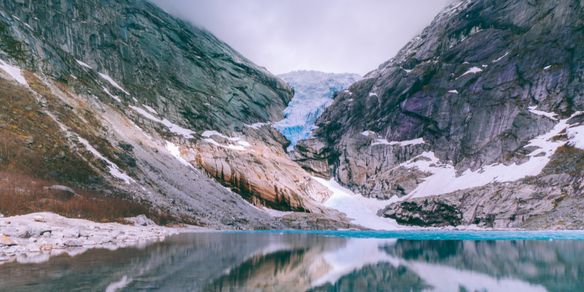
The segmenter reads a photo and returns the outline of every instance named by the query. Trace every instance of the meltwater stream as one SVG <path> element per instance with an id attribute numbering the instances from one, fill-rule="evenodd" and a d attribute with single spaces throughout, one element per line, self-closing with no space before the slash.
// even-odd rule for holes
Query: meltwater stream
<path id="1" fill-rule="evenodd" d="M 176 235 L 162 242 L 139 248 L 126 248 L 113 251 L 103 250 L 90 250 L 74 257 L 58 256 L 40 264 L 24 264 L 12 263 L 0 265 L 0 291 L 130 291 L 141 290 L 181 291 L 446 291 L 581 291 L 584 287 L 584 233 L 580 232 L 393 232 L 220 232 Z"/>

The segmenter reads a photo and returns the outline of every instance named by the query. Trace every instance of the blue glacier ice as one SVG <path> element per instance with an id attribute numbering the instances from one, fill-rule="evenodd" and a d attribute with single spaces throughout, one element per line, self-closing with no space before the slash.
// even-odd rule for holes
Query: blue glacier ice
<path id="1" fill-rule="evenodd" d="M 340 74 L 334 73 L 327 73 L 315 71 L 295 71 L 278 76 L 288 83 L 295 91 L 294 97 L 284 112 L 284 119 L 274 124 L 274 127 L 284 135 L 291 142 L 290 149 L 300 140 L 305 139 L 310 137 L 312 132 L 315 128 L 315 124 L 317 120 L 324 111 L 332 102 L 335 94 L 345 89 L 350 85 L 361 78 L 358 74 L 344 73 Z"/>

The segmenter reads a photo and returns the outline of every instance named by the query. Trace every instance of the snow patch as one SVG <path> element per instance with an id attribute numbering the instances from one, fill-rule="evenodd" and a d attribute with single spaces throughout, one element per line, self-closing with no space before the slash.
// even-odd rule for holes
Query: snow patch
<path id="1" fill-rule="evenodd" d="M 271 123 L 267 122 L 261 122 L 257 123 L 251 124 L 246 124 L 243 126 L 250 128 L 255 129 L 257 130 L 262 128 L 262 127 L 271 125 Z"/>
<path id="2" fill-rule="evenodd" d="M 187 139 L 193 138 L 194 131 L 187 129 L 173 123 L 165 118 L 161 119 L 153 115 L 149 112 L 139 107 L 133 106 L 129 107 L 142 116 L 148 119 L 161 124 L 168 128 L 170 132 L 182 136 Z"/>
<path id="3" fill-rule="evenodd" d="M 492 61 L 492 63 L 496 63 L 500 61 L 504 58 L 509 55 L 509 52 L 506 52 L 505 54 L 498 58 Z"/>
<path id="4" fill-rule="evenodd" d="M 76 60 L 77 63 L 83 67 L 90 69 L 92 69 L 92 67 L 86 63 L 82 61 L 78 60 Z"/>
<path id="5" fill-rule="evenodd" d="M 111 93 L 109 91 L 106 87 L 102 87 L 102 88 L 106 94 L 112 98 L 113 99 L 119 102 L 120 103 L 122 103 L 122 101 L 118 96 L 114 95 Z"/>
<path id="6" fill-rule="evenodd" d="M 112 79 L 109 75 L 101 73 L 98 72 L 99 76 L 110 83 L 113 86 L 123 92 L 127 95 L 131 95 L 117 83 Z"/>
<path id="7" fill-rule="evenodd" d="M 376 134 L 374 131 L 367 130 L 360 133 L 360 134 L 366 137 L 373 136 Z"/>
<path id="8" fill-rule="evenodd" d="M 104 156 L 96 149 L 85 139 L 77 135 L 79 142 L 84 145 L 86 149 L 98 158 L 104 161 L 108 164 L 109 173 L 113 176 L 123 181 L 128 184 L 135 181 L 122 171 L 119 167 Z"/>
<path id="9" fill-rule="evenodd" d="M 530 106 L 532 107 L 528 107 L 529 112 L 533 113 L 533 114 L 546 117 L 550 119 L 558 121 L 556 120 L 558 119 L 554 117 L 558 115 L 557 114 L 552 112 L 548 112 L 537 110 L 536 111 L 537 106 Z"/>
<path id="10" fill-rule="evenodd" d="M 411 145 L 415 145 L 424 144 L 425 142 L 423 138 L 417 138 L 417 139 L 401 141 L 392 141 L 390 142 L 385 139 L 376 139 L 370 146 L 383 145 L 398 146 L 402 147 Z"/>
<path id="11" fill-rule="evenodd" d="M 350 190 L 343 187 L 333 179 L 327 180 L 316 177 L 312 178 L 327 188 L 334 194 L 322 204 L 326 207 L 334 209 L 344 213 L 352 220 L 352 223 L 368 228 L 378 230 L 382 230 L 399 229 L 400 227 L 393 219 L 385 218 L 376 215 L 379 210 L 396 201 L 395 197 L 389 200 L 380 200 L 372 198 L 366 198 L 360 195 L 354 193 Z"/>
<path id="12" fill-rule="evenodd" d="M 171 155 L 177 159 L 180 163 L 191 168 L 194 168 L 190 163 L 183 158 L 179 147 L 175 144 L 171 142 L 167 141 L 166 140 L 165 147 Z"/>
<path id="13" fill-rule="evenodd" d="M 529 160 L 521 164 L 514 163 L 509 165 L 499 164 L 494 164 L 483 167 L 476 171 L 467 170 L 457 177 L 456 170 L 451 164 L 440 161 L 433 152 L 426 152 L 408 161 L 400 165 L 407 168 L 415 168 L 424 172 L 430 173 L 419 186 L 406 197 L 421 197 L 444 194 L 459 190 L 482 186 L 495 182 L 508 182 L 520 180 L 526 177 L 539 175 L 543 169 L 549 162 L 552 156 L 558 148 L 568 143 L 584 147 L 584 126 L 570 128 L 567 123 L 568 119 L 565 119 L 558 122 L 549 132 L 531 139 L 525 147 L 535 147 L 536 149 L 527 155 Z M 569 137 L 573 137 L 568 142 L 552 139 L 565 130 L 568 132 Z M 577 113 L 571 117 L 581 114 Z"/>
<path id="14" fill-rule="evenodd" d="M 457 78 L 458 79 L 466 75 L 470 74 L 474 74 L 482 72 L 483 70 L 482 68 L 474 66 L 469 69 L 464 73 Z"/>
<path id="15" fill-rule="evenodd" d="M 247 149 L 245 148 L 251 147 L 251 144 L 240 137 L 229 137 L 220 133 L 216 131 L 212 131 L 208 130 L 209 131 L 205 131 L 201 134 L 203 138 L 204 137 L 203 141 L 207 142 L 216 146 L 229 149 L 239 151 L 243 151 Z M 218 136 L 229 141 L 237 144 L 238 145 L 227 144 L 229 145 L 219 143 L 211 138 L 214 136 Z"/>
<path id="16" fill-rule="evenodd" d="M 144 108 L 150 112 L 156 115 L 158 115 L 158 113 L 151 107 L 147 105 L 143 105 Z"/>
<path id="17" fill-rule="evenodd" d="M 113 282 L 108 285 L 105 290 L 107 292 L 115 292 L 119 290 L 121 290 L 131 283 L 133 280 L 132 278 L 128 278 L 127 275 L 124 275 L 120 280 Z"/>
<path id="18" fill-rule="evenodd" d="M 584 150 L 584 125 L 580 125 L 582 126 L 572 127 L 567 129 L 567 133 L 569 140 L 568 144 L 574 147 Z"/>
<path id="19" fill-rule="evenodd" d="M 28 86 L 28 84 L 22 73 L 21 69 L 17 67 L 11 65 L 2 60 L 0 60 L 0 68 L 8 74 L 15 80 L 20 84 L 23 85 Z"/>

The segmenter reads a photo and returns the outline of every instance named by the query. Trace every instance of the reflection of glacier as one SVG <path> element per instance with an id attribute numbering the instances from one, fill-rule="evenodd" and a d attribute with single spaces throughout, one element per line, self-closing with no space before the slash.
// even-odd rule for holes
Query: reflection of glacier
<path id="1" fill-rule="evenodd" d="M 287 139 L 291 141 L 291 146 L 295 145 L 297 141 L 308 138 L 314 128 L 315 122 L 327 106 L 331 104 L 334 96 L 337 92 L 341 91 L 359 79 L 359 75 L 353 74 L 342 74 L 326 73 L 314 71 L 297 71 L 278 76 L 286 81 L 295 91 L 294 97 L 284 112 L 285 118 L 274 125 Z"/>

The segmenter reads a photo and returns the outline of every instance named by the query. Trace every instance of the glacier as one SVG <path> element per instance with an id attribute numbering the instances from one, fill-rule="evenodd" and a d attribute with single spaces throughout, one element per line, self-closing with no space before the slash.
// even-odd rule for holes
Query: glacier
<path id="1" fill-rule="evenodd" d="M 331 104 L 335 95 L 346 88 L 353 83 L 361 78 L 359 74 L 345 73 L 327 73 L 316 71 L 296 71 L 284 74 L 278 76 L 289 84 L 295 91 L 294 96 L 288 106 L 284 111 L 284 119 L 272 125 L 291 142 L 289 149 L 293 148 L 299 140 L 308 139 L 315 128 L 315 123 L 327 106 Z"/>

